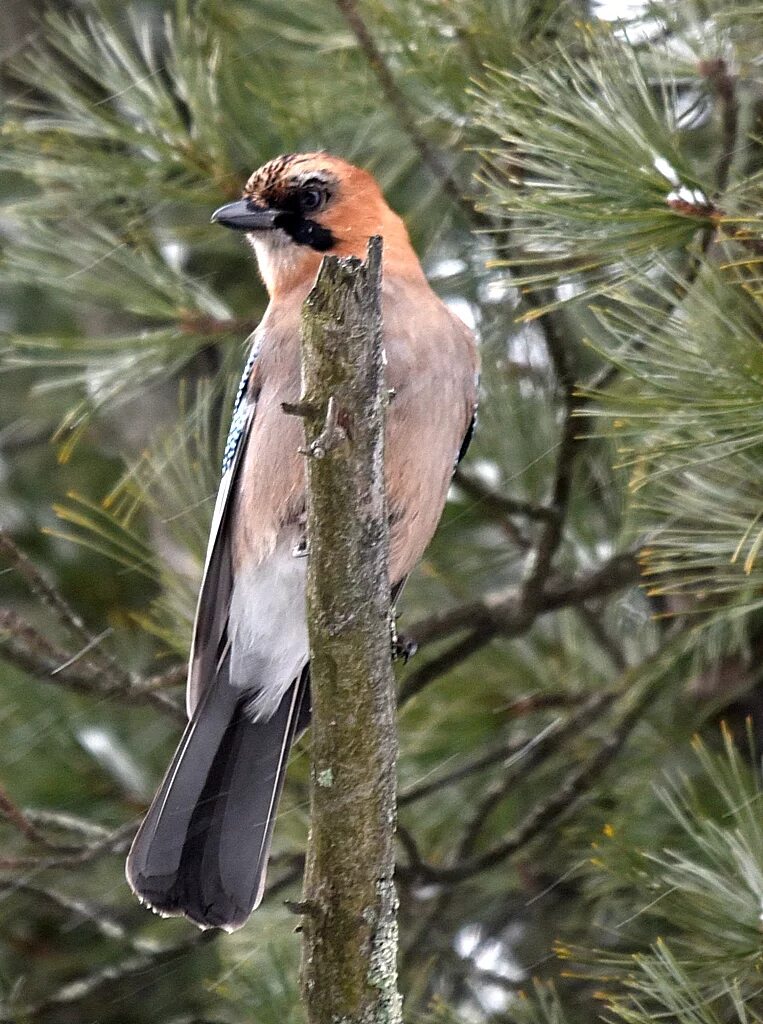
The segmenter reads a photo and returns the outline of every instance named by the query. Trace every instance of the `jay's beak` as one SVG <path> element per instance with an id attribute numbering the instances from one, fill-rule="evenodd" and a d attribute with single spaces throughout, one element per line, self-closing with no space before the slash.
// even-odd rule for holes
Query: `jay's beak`
<path id="1" fill-rule="evenodd" d="M 211 221 L 232 229 L 246 231 L 252 231 L 265 230 L 274 228 L 277 211 L 258 206 L 249 199 L 244 198 L 237 201 L 229 203 L 219 208 L 212 214 Z"/>

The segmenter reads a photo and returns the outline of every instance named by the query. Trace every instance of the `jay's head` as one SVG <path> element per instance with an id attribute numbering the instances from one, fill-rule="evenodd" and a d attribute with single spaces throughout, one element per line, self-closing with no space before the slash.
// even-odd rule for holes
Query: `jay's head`
<path id="1" fill-rule="evenodd" d="M 270 161 L 254 172 L 246 183 L 242 198 L 215 211 L 212 221 L 245 233 L 255 249 L 261 273 L 270 294 L 274 295 L 313 279 L 323 254 L 364 257 L 369 236 L 377 234 L 383 236 L 385 265 L 390 270 L 418 277 L 421 271 L 402 221 L 387 205 L 377 183 L 369 173 L 337 157 L 319 152 L 282 155 Z"/>

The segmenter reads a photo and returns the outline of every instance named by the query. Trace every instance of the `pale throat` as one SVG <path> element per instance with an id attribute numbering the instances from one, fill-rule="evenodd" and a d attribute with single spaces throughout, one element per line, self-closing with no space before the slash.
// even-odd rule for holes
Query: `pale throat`
<path id="1" fill-rule="evenodd" d="M 320 263 L 320 254 L 304 246 L 298 245 L 280 229 L 261 234 L 248 233 L 246 237 L 254 250 L 260 273 L 269 295 L 305 283 L 309 290 Z"/>

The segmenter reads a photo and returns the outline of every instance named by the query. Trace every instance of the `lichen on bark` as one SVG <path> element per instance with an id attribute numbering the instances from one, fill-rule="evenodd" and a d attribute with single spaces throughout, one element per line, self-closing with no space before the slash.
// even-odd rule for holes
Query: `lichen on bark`
<path id="1" fill-rule="evenodd" d="M 391 664 L 388 540 L 383 451 L 386 400 L 381 315 L 381 238 L 370 239 L 366 260 L 326 258 L 302 312 L 302 397 L 298 407 L 305 420 L 308 461 L 308 613 L 311 649 L 312 722 L 311 827 L 305 878 L 303 944 L 302 987 L 309 1024 L 400 1024 L 402 1011 L 397 986 L 397 901 L 393 883 L 394 859 L 396 736 L 394 686 Z"/>

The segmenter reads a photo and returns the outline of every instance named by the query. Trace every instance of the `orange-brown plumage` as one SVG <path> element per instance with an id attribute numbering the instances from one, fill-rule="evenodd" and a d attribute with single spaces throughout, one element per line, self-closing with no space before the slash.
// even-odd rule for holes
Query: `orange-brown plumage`
<path id="1" fill-rule="evenodd" d="M 331 231 L 336 241 L 329 251 L 334 255 L 364 257 L 368 238 L 378 234 L 384 238 L 384 266 L 404 279 L 426 281 L 402 219 L 389 208 L 373 176 L 368 172 L 334 156 L 318 152 L 305 154 L 291 154 L 274 159 L 253 173 L 245 185 L 244 196 L 263 206 L 277 205 L 284 202 L 295 187 L 318 176 L 331 193 L 331 198 L 318 216 L 320 223 Z M 324 252 L 306 246 L 289 248 L 284 257 L 283 247 L 271 246 L 277 251 L 274 257 L 254 237 L 254 241 L 261 270 L 271 298 L 275 303 L 287 299 L 291 290 L 312 285 Z"/>
<path id="2" fill-rule="evenodd" d="M 253 339 L 257 354 L 236 409 L 199 603 L 188 686 L 189 727 L 128 857 L 127 876 L 135 891 L 162 914 L 184 914 L 202 926 L 239 927 L 261 899 L 273 823 L 290 742 L 309 711 L 304 559 L 296 555 L 304 531 L 305 463 L 297 449 L 304 443 L 301 420 L 283 413 L 282 404 L 300 397 L 300 312 L 324 254 L 364 257 L 369 236 L 383 237 L 382 313 L 387 385 L 393 394 L 386 419 L 385 464 L 390 520 L 390 584 L 400 584 L 419 560 L 440 519 L 455 461 L 474 416 L 477 358 L 473 335 L 430 289 L 401 220 L 388 206 L 371 174 L 325 152 L 280 156 L 253 173 L 241 199 L 216 211 L 215 220 L 248 233 L 271 301 Z"/>
<path id="3" fill-rule="evenodd" d="M 394 583 L 411 571 L 430 539 L 442 510 L 452 467 L 475 408 L 477 359 L 473 336 L 464 324 L 444 306 L 428 285 L 401 218 L 390 209 L 373 177 L 366 171 L 320 152 L 276 158 L 251 176 L 243 192 L 260 206 L 282 203 L 296 183 L 319 176 L 331 190 L 331 197 L 316 219 L 333 233 L 337 243 L 327 250 L 336 255 L 364 257 L 368 238 L 378 233 L 383 239 L 382 317 L 387 361 L 387 384 L 395 393 L 387 421 L 386 461 L 391 523 L 390 575 Z M 268 235 L 253 240 L 271 301 L 257 334 L 263 341 L 251 382 L 257 393 L 257 413 L 243 471 L 235 534 L 236 561 L 258 560 L 271 550 L 280 526 L 298 517 L 304 509 L 304 460 L 296 451 L 302 442 L 300 422 L 281 413 L 280 402 L 296 400 L 300 390 L 299 321 L 302 304 L 314 280 L 324 252 L 275 241 Z"/>

